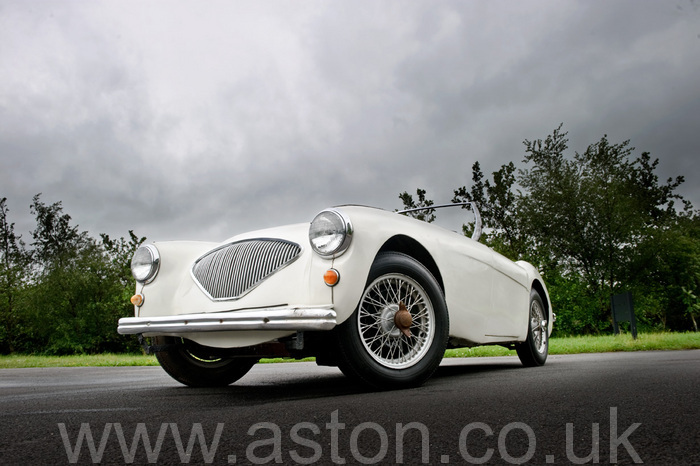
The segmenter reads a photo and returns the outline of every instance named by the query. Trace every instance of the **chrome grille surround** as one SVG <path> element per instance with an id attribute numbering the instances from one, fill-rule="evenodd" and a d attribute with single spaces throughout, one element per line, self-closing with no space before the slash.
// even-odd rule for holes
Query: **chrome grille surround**
<path id="1" fill-rule="evenodd" d="M 303 249 L 296 243 L 280 239 L 258 238 L 229 243 L 207 253 L 195 261 L 191 271 L 193 279 L 210 299 L 217 301 L 238 299 L 242 297 L 271 275 L 288 265 L 298 258 Z"/>

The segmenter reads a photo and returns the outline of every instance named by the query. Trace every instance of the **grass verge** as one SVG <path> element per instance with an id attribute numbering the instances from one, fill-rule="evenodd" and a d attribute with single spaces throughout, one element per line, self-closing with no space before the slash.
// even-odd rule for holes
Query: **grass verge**
<path id="1" fill-rule="evenodd" d="M 700 332 L 678 333 L 664 332 L 662 333 L 649 333 L 639 334 L 636 340 L 629 334 L 597 336 L 581 336 L 550 338 L 549 355 L 633 351 L 700 349 Z M 516 355 L 515 351 L 498 346 L 480 346 L 482 347 L 453 349 L 446 352 L 446 357 L 471 357 Z"/>
<path id="2" fill-rule="evenodd" d="M 155 366 L 159 365 L 155 357 L 151 355 L 150 356 L 138 354 L 119 354 L 103 353 L 105 354 L 87 355 L 51 356 L 37 355 L 18 355 L 16 354 L 0 356 L 0 368 L 26 368 L 49 367 L 98 367 L 121 366 Z"/>
<path id="3" fill-rule="evenodd" d="M 700 349 L 700 333 L 665 333 L 640 333 L 635 341 L 630 334 L 614 336 L 588 336 L 551 338 L 550 343 L 549 355 L 627 351 L 668 350 Z M 0 355 L 0 368 L 68 367 L 158 366 L 155 356 L 137 354 L 101 354 L 97 355 L 48 356 L 32 355 Z M 446 351 L 446 357 L 474 357 L 515 355 L 515 351 L 498 346 L 480 346 L 482 347 L 453 349 Z M 287 362 L 291 359 L 265 359 L 260 362 Z M 313 361 L 313 358 L 307 358 L 303 361 Z"/>

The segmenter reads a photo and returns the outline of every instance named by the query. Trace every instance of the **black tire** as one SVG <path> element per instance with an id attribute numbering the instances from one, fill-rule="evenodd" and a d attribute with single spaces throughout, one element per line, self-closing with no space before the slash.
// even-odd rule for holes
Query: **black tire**
<path id="1" fill-rule="evenodd" d="M 167 350 L 156 352 L 156 356 L 161 366 L 172 378 L 185 385 L 192 387 L 217 387 L 226 386 L 242 378 L 253 366 L 259 360 L 255 358 L 222 358 L 208 351 L 206 347 L 197 344 L 191 341 L 179 338 L 159 336 L 154 338 L 154 346 L 164 346 Z"/>
<path id="2" fill-rule="evenodd" d="M 444 355 L 449 332 L 449 318 L 443 292 L 433 275 L 421 264 L 409 256 L 398 253 L 381 253 L 371 267 L 363 295 L 354 313 L 336 329 L 338 338 L 338 364 L 343 373 L 379 389 L 407 388 L 421 385 L 434 373 Z M 402 310 L 403 303 L 403 315 L 407 310 L 411 317 L 406 322 L 395 316 Z"/>
<path id="3" fill-rule="evenodd" d="M 541 296 L 537 291 L 533 289 L 530 297 L 527 339 L 523 342 L 516 345 L 516 351 L 520 360 L 524 366 L 529 367 L 541 366 L 545 364 L 548 354 L 548 315 Z"/>

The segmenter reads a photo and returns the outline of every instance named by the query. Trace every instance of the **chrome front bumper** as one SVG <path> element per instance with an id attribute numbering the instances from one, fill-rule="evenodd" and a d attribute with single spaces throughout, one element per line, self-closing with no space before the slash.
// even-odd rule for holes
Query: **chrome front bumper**
<path id="1" fill-rule="evenodd" d="M 186 314 L 170 316 L 120 318 L 118 326 L 118 334 L 168 334 L 225 331 L 254 330 L 310 331 L 317 330 L 330 330 L 336 326 L 336 312 L 329 308 L 267 308 L 263 309 L 231 311 L 211 313 Z"/>

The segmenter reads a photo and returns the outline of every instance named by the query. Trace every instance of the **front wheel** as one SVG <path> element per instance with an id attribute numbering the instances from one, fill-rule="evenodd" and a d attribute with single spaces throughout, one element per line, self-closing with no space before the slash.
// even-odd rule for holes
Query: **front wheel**
<path id="1" fill-rule="evenodd" d="M 371 267 L 365 290 L 353 315 L 338 327 L 339 366 L 345 374 L 380 389 L 418 386 L 431 376 L 441 361 L 446 347 L 449 330 L 448 311 L 441 288 L 431 273 L 421 264 L 407 255 L 396 253 L 384 253 L 379 255 Z"/>
<path id="2" fill-rule="evenodd" d="M 516 352 L 523 365 L 527 367 L 532 367 L 544 365 L 548 355 L 548 317 L 541 297 L 536 290 L 532 290 L 530 298 L 528 326 L 527 338 L 525 342 L 520 343 L 516 345 Z"/>
<path id="3" fill-rule="evenodd" d="M 156 352 L 156 356 L 161 366 L 172 378 L 185 385 L 193 387 L 211 387 L 226 386 L 242 378 L 253 366 L 259 360 L 255 358 L 222 358 L 214 354 L 205 347 L 188 340 L 180 338 L 159 336 L 155 338 L 155 345 L 169 347 L 164 351 Z"/>

